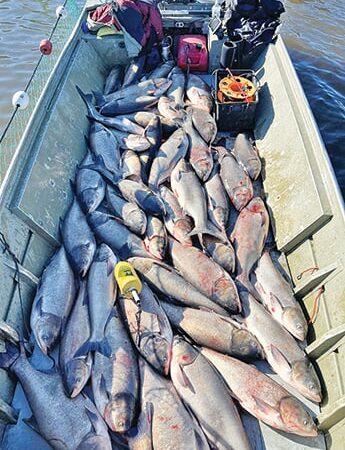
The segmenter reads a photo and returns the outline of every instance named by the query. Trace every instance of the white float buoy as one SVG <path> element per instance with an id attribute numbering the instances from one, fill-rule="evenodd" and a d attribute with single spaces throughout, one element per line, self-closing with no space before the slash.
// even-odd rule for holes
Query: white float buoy
<path id="1" fill-rule="evenodd" d="M 20 109 L 25 109 L 28 107 L 30 99 L 29 100 L 29 95 L 24 91 L 18 91 L 13 95 L 12 100 L 12 104 L 14 108 L 18 107 Z"/>
<path id="2" fill-rule="evenodd" d="M 66 18 L 68 14 L 67 9 L 65 6 L 61 5 L 56 8 L 56 14 L 57 18 Z"/>

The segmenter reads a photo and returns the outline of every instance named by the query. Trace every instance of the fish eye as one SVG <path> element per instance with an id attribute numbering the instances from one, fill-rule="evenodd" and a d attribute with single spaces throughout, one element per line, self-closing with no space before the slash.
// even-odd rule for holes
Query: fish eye
<path id="1" fill-rule="evenodd" d="M 158 336 L 155 336 L 153 339 L 155 343 L 159 343 L 161 340 L 162 339 Z"/>
<path id="2" fill-rule="evenodd" d="M 303 422 L 303 423 L 305 426 L 308 425 L 308 421 L 305 419 Z"/>
<path id="3" fill-rule="evenodd" d="M 162 359 L 163 362 L 166 362 L 167 361 L 167 357 L 165 356 L 163 356 Z"/>
<path id="4" fill-rule="evenodd" d="M 301 324 L 297 324 L 296 327 L 299 331 L 300 330 L 302 329 L 302 325 Z"/>
<path id="5" fill-rule="evenodd" d="M 309 389 L 313 390 L 317 389 L 316 388 L 315 384 L 311 383 L 309 385 Z"/>

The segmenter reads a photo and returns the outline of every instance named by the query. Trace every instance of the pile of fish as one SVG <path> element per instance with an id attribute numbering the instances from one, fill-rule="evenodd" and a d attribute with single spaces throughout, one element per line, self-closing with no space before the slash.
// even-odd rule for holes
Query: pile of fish
<path id="1" fill-rule="evenodd" d="M 40 372 L 30 364 L 23 345 L 18 346 L 9 339 L 6 343 L 6 351 L 0 354 L 0 365 L 15 374 L 22 385 L 41 434 L 54 449 L 96 449 L 127 448 L 136 450 L 251 449 L 238 411 L 238 406 L 273 428 L 303 436 L 317 436 L 317 428 L 305 406 L 278 383 L 249 363 L 258 359 L 266 359 L 272 370 L 301 395 L 315 402 L 321 402 L 321 388 L 314 367 L 296 340 L 304 341 L 307 331 L 307 323 L 289 285 L 265 248 L 269 227 L 269 217 L 263 200 L 253 187 L 260 174 L 261 164 L 256 147 L 246 133 L 238 134 L 232 145 L 219 134 L 212 115 L 213 101 L 208 85 L 196 74 L 186 75 L 169 60 L 140 81 L 129 68 L 122 79 L 124 69 L 117 65 L 107 78 L 104 93 L 86 94 L 78 87 L 91 123 L 85 158 L 77 169 L 73 188 L 74 200 L 60 226 L 62 244 L 43 272 L 32 307 L 31 328 L 36 344 L 46 356 L 59 348 L 55 373 Z M 121 295 L 113 275 L 118 260 L 129 260 L 143 283 L 139 304 L 129 295 Z"/>

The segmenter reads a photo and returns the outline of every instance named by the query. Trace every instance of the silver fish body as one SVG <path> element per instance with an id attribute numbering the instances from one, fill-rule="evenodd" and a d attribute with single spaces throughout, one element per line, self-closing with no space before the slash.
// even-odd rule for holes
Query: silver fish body
<path id="1" fill-rule="evenodd" d="M 91 266 L 87 283 L 87 287 L 89 307 L 90 323 L 91 331 L 89 340 L 82 346 L 76 354 L 77 356 L 86 354 L 92 351 L 99 352 L 107 356 L 109 356 L 111 350 L 108 342 L 105 336 L 105 328 L 116 299 L 117 287 L 113 273 L 117 259 L 112 250 L 106 244 L 102 243 L 98 248 Z"/>
<path id="2" fill-rule="evenodd" d="M 226 229 L 228 223 L 229 217 L 229 203 L 228 198 L 219 174 L 219 165 L 214 163 L 213 169 L 210 176 L 204 185 L 207 194 L 208 200 L 209 209 L 209 213 L 211 221 L 223 231 Z"/>
<path id="3" fill-rule="evenodd" d="M 81 277 L 85 276 L 91 264 L 96 248 L 96 242 L 93 234 L 89 226 L 85 216 L 81 209 L 76 197 L 74 196 L 73 202 L 64 219 L 60 227 L 63 242 L 68 258 L 75 273 Z"/>
<path id="4" fill-rule="evenodd" d="M 251 448 L 237 409 L 230 395 L 226 384 L 206 358 L 197 350 L 185 341 L 180 338 L 174 337 L 173 352 L 171 367 L 171 375 L 172 381 L 179 395 L 192 411 L 195 415 L 209 442 L 212 446 L 220 450 L 227 450 L 230 448 L 234 450 L 251 450 Z"/>
<path id="5" fill-rule="evenodd" d="M 316 427 L 311 417 L 305 408 L 303 404 L 277 383 L 259 370 L 255 366 L 247 364 L 234 358 L 221 354 L 209 349 L 203 348 L 201 352 L 215 367 L 222 376 L 227 384 L 231 392 L 243 408 L 255 417 L 274 428 L 287 432 L 303 436 L 316 436 L 318 432 Z"/>
<path id="6" fill-rule="evenodd" d="M 202 239 L 204 247 L 211 258 L 218 264 L 225 269 L 228 273 L 233 274 L 235 273 L 236 259 L 235 253 L 233 248 L 230 242 L 225 243 L 221 242 L 216 238 L 212 236 L 204 235 Z"/>
<path id="7" fill-rule="evenodd" d="M 74 275 L 67 259 L 67 255 L 62 245 L 59 250 L 54 254 L 47 266 L 43 272 L 33 303 L 30 320 L 30 325 L 34 335 L 35 339 L 43 353 L 47 354 L 55 345 L 65 325 L 73 304 L 75 296 L 75 284 Z"/>
<path id="8" fill-rule="evenodd" d="M 165 375 L 169 375 L 173 337 L 173 335 L 170 324 L 163 309 L 146 283 L 143 283 L 143 288 L 140 294 L 141 309 L 139 325 L 137 321 L 138 306 L 132 298 L 119 297 L 119 299 L 122 315 L 136 347 L 139 352 L 156 370 Z"/>
<path id="9" fill-rule="evenodd" d="M 255 282 L 254 286 L 260 295 L 260 299 L 264 305 L 276 320 L 282 324 L 293 336 L 302 341 L 307 337 L 308 326 L 302 310 L 299 304 L 295 298 L 292 290 L 289 284 L 276 268 L 272 260 L 268 251 L 264 251 L 255 270 Z"/>
<path id="10" fill-rule="evenodd" d="M 222 315 L 227 315 L 226 311 L 221 307 L 209 299 L 191 284 L 188 282 L 173 269 L 152 259 L 146 258 L 134 257 L 129 260 L 137 271 L 141 273 L 146 280 L 164 295 L 192 308 L 202 308 L 217 312 Z"/>
<path id="11" fill-rule="evenodd" d="M 159 192 L 165 206 L 166 213 L 164 216 L 164 222 L 165 226 L 171 235 L 177 240 L 184 245 L 192 246 L 192 241 L 189 235 L 193 228 L 193 225 L 191 220 L 183 211 L 177 199 L 173 193 L 165 186 L 161 186 Z"/>
<path id="12" fill-rule="evenodd" d="M 114 136 L 106 127 L 101 124 L 97 122 L 93 122 L 90 127 L 89 138 L 89 143 L 91 151 L 97 156 L 101 156 L 104 162 L 106 168 L 113 173 L 117 172 L 119 168 L 120 158 L 120 154 L 119 145 L 117 140 Z"/>
<path id="13" fill-rule="evenodd" d="M 124 66 L 118 64 L 113 67 L 113 68 L 109 73 L 106 79 L 104 88 L 103 92 L 105 96 L 112 93 L 120 89 L 122 82 L 124 74 Z"/>
<path id="14" fill-rule="evenodd" d="M 175 240 L 170 239 L 169 243 L 170 247 L 170 252 L 174 266 L 190 283 L 206 296 L 225 309 L 235 313 L 241 311 L 241 306 L 236 286 L 228 273 L 221 267 L 201 251 L 194 247 L 185 247 Z"/>
<path id="15" fill-rule="evenodd" d="M 172 171 L 180 159 L 185 157 L 188 149 L 189 143 L 187 135 L 182 129 L 179 129 L 171 135 L 169 139 L 162 144 L 153 160 L 149 176 L 148 184 L 150 188 L 155 190 L 165 181 L 170 178 Z"/>
<path id="16" fill-rule="evenodd" d="M 171 324 L 196 344 L 210 348 L 218 352 L 230 355 L 240 359 L 250 361 L 263 358 L 262 349 L 256 338 L 244 327 L 229 317 L 222 316 L 214 312 L 205 311 L 176 305 L 169 302 L 161 301 L 161 304 L 167 315 Z"/>
<path id="17" fill-rule="evenodd" d="M 164 224 L 157 217 L 149 216 L 148 218 L 145 242 L 146 247 L 151 254 L 158 259 L 163 260 L 166 252 L 167 244 L 168 239 Z"/>
<path id="18" fill-rule="evenodd" d="M 164 205 L 162 201 L 159 196 L 142 183 L 139 183 L 132 180 L 122 180 L 118 183 L 118 187 L 122 194 L 124 198 L 128 201 L 136 203 L 139 207 L 149 214 L 154 215 L 163 215 L 165 211 L 164 210 Z"/>
<path id="19" fill-rule="evenodd" d="M 103 355 L 99 353 L 95 353 L 92 375 L 92 387 L 96 406 L 99 411 L 111 430 L 118 433 L 124 433 L 129 430 L 132 426 L 136 417 L 136 413 L 138 397 L 138 378 L 139 378 L 137 357 L 127 332 L 123 324 L 118 311 L 114 309 L 111 317 L 107 324 L 105 331 L 105 336 L 111 349 L 111 353 L 109 357 Z"/>
<path id="20" fill-rule="evenodd" d="M 124 179 L 128 178 L 138 182 L 142 182 L 142 170 L 141 163 L 139 157 L 135 151 L 127 149 L 123 152 L 121 162 L 121 166 L 122 176 Z"/>
<path id="21" fill-rule="evenodd" d="M 161 96 L 158 102 L 157 108 L 158 107 L 159 114 L 168 119 L 176 121 L 181 121 L 184 119 L 185 115 L 186 114 L 184 110 L 179 108 L 179 107 L 174 100 L 174 99 L 166 97 L 167 96 Z"/>
<path id="22" fill-rule="evenodd" d="M 219 155 L 220 173 L 221 180 L 232 203 L 238 211 L 241 211 L 253 197 L 253 186 L 249 177 L 231 154 L 221 147 L 216 147 L 217 151 Z"/>
<path id="23" fill-rule="evenodd" d="M 74 398 L 79 394 L 87 382 L 90 376 L 92 362 L 90 353 L 76 358 L 75 354 L 90 337 L 90 326 L 89 311 L 86 285 L 86 281 L 81 281 L 78 295 L 67 323 L 66 328 L 61 340 L 59 355 L 59 359 L 65 391 L 69 397 Z"/>
<path id="24" fill-rule="evenodd" d="M 306 354 L 298 345 L 294 338 L 273 318 L 269 312 L 252 297 L 250 293 L 246 291 L 240 292 L 243 309 L 244 322 L 248 329 L 258 340 L 262 346 L 268 362 L 274 371 L 285 381 L 296 389 L 307 398 L 315 402 L 321 402 L 321 386 L 315 370 Z"/>
<path id="25" fill-rule="evenodd" d="M 175 389 L 171 382 L 156 374 L 150 366 L 144 361 L 140 359 L 140 376 L 142 384 L 141 395 L 142 404 L 151 405 L 152 410 L 151 423 L 153 448 L 156 450 L 209 450 L 209 446 L 201 429 L 186 410 Z"/>
<path id="26" fill-rule="evenodd" d="M 236 159 L 243 167 L 249 175 L 251 179 L 256 180 L 260 174 L 261 170 L 261 161 L 256 151 L 252 145 L 246 133 L 241 133 L 237 135 L 234 143 L 234 147 L 232 152 Z"/>
<path id="27" fill-rule="evenodd" d="M 94 170 L 82 167 L 82 166 L 94 164 L 94 161 L 91 153 L 89 150 L 81 163 L 81 167 L 77 169 L 76 176 L 76 195 L 82 209 L 85 214 L 95 211 L 103 200 L 105 195 L 105 182 L 99 173 Z"/>
<path id="28" fill-rule="evenodd" d="M 178 66 L 172 69 L 169 75 L 169 79 L 171 79 L 172 83 L 168 90 L 166 94 L 168 98 L 172 99 L 175 103 L 178 108 L 180 109 L 184 108 L 184 102 L 185 88 L 186 78 L 184 73 Z"/>
<path id="29" fill-rule="evenodd" d="M 213 107 L 213 100 L 209 86 L 204 82 L 201 78 L 194 74 L 189 74 L 187 79 L 187 83 L 186 92 L 188 98 L 193 107 L 196 107 L 204 110 L 210 113 Z"/>
<path id="30" fill-rule="evenodd" d="M 217 132 L 217 126 L 215 120 L 211 114 L 203 109 L 191 106 L 187 108 L 187 112 L 191 115 L 193 125 L 202 138 L 207 144 L 211 144 L 214 140 L 216 136 Z"/>
<path id="31" fill-rule="evenodd" d="M 123 225 L 118 221 L 111 218 L 105 214 L 98 211 L 90 214 L 89 219 L 90 224 L 97 237 L 104 242 L 123 259 L 126 259 L 131 256 L 135 256 L 150 257 L 151 255 L 146 251 L 142 240 L 137 236 L 129 231 L 127 227 Z"/>

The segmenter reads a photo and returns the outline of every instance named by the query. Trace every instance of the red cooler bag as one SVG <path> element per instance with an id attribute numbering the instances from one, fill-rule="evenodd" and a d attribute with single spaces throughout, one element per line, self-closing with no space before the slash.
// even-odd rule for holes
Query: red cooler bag
<path id="1" fill-rule="evenodd" d="M 202 35 L 180 35 L 178 43 L 178 66 L 182 69 L 186 71 L 189 65 L 191 71 L 195 71 L 206 72 L 208 69 L 208 52 L 206 42 L 206 36 Z"/>

